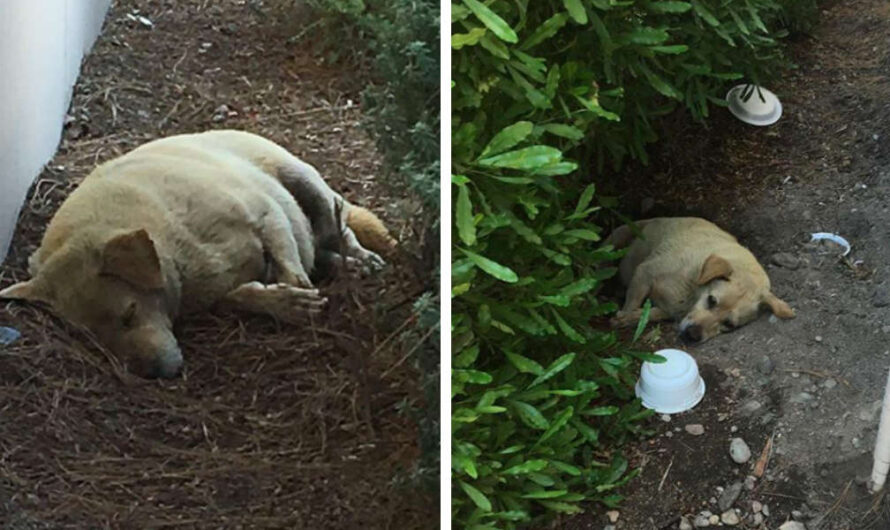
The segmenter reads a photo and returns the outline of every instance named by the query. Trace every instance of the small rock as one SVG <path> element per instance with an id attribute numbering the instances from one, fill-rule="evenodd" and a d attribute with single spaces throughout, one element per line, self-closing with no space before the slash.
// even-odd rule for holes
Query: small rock
<path id="1" fill-rule="evenodd" d="M 744 464 L 748 462 L 752 456 L 750 448 L 742 438 L 733 438 L 731 441 L 729 451 L 733 461 L 738 464 Z"/>
<path id="2" fill-rule="evenodd" d="M 789 403 L 800 404 L 805 403 L 813 400 L 814 396 L 807 392 L 800 392 L 789 399 Z"/>
<path id="3" fill-rule="evenodd" d="M 672 438 L 674 434 L 673 431 L 668 431 L 664 433 L 664 436 L 668 438 Z"/>
<path id="4" fill-rule="evenodd" d="M 860 407 L 858 414 L 859 419 L 866 422 L 872 423 L 876 421 L 882 408 L 882 400 L 876 400 L 869 404 L 864 405 Z"/>
<path id="5" fill-rule="evenodd" d="M 771 261 L 774 265 L 791 270 L 797 270 L 800 266 L 800 261 L 797 257 L 790 253 L 785 252 L 782 252 L 771 255 Z"/>
<path id="6" fill-rule="evenodd" d="M 740 496 L 743 486 L 742 482 L 736 482 L 724 490 L 723 494 L 719 497 L 718 506 L 723 513 L 731 508 Z"/>
<path id="7" fill-rule="evenodd" d="M 793 519 L 800 519 L 803 515 L 801 511 L 797 510 L 793 510 L 791 513 Z"/>
<path id="8" fill-rule="evenodd" d="M 678 530 L 693 530 L 693 526 L 691 522 L 685 517 L 681 517 L 679 525 Z"/>
<path id="9" fill-rule="evenodd" d="M 611 524 L 610 524 L 603 527 L 603 530 L 616 530 L 616 526 Z"/>
<path id="10" fill-rule="evenodd" d="M 772 359 L 768 356 L 764 356 L 760 361 L 757 366 L 758 371 L 764 375 L 769 375 L 775 370 L 775 365 Z"/>
<path id="11" fill-rule="evenodd" d="M 616 523 L 620 515 L 620 512 L 616 510 L 606 511 L 606 515 L 611 523 Z"/>
<path id="12" fill-rule="evenodd" d="M 885 307 L 890 305 L 890 290 L 886 285 L 881 285 L 875 289 L 872 298 L 872 304 L 876 307 Z"/>
<path id="13" fill-rule="evenodd" d="M 716 515 L 712 515 L 708 520 L 711 525 L 716 525 L 720 523 L 720 517 Z"/>
<path id="14" fill-rule="evenodd" d="M 737 513 L 733 510 L 728 510 L 720 515 L 720 521 L 724 524 L 728 526 L 735 526 L 740 523 L 740 519 Z"/>
<path id="15" fill-rule="evenodd" d="M 732 433 L 736 433 L 738 431 L 738 427 L 733 425 L 733 426 L 730 427 L 730 432 Z"/>
<path id="16" fill-rule="evenodd" d="M 739 408 L 739 413 L 744 416 L 748 416 L 753 414 L 762 408 L 762 404 L 754 399 L 743 404 Z"/>
<path id="17" fill-rule="evenodd" d="M 815 335 L 815 341 L 821 343 L 823 339 L 822 336 L 817 335 L 816 337 Z"/>
<path id="18" fill-rule="evenodd" d="M 685 426 L 685 431 L 694 436 L 699 436 L 704 434 L 705 430 L 702 424 L 689 424 Z"/>
<path id="19" fill-rule="evenodd" d="M 668 414 L 662 414 L 660 417 L 660 419 L 664 422 L 670 422 L 671 420 L 671 416 Z"/>
<path id="20" fill-rule="evenodd" d="M 748 475 L 745 480 L 744 485 L 746 490 L 751 491 L 756 487 L 756 477 Z"/>
<path id="21" fill-rule="evenodd" d="M 761 511 L 762 511 L 762 513 L 765 517 L 769 517 L 770 513 L 769 506 L 764 504 Z"/>
<path id="22" fill-rule="evenodd" d="M 762 510 L 763 506 L 761 502 L 754 500 L 756 501 L 752 501 L 752 506 L 751 508 L 753 513 L 760 513 Z"/>
<path id="23" fill-rule="evenodd" d="M 803 523 L 796 521 L 788 521 L 780 526 L 778 530 L 807 530 L 805 525 Z"/>
<path id="24" fill-rule="evenodd" d="M 763 524 L 764 520 L 764 517 L 762 513 L 755 513 L 753 517 L 753 522 L 755 526 L 759 526 Z"/>
<path id="25" fill-rule="evenodd" d="M 693 526 L 696 528 L 702 528 L 709 527 L 710 523 L 709 518 L 704 516 L 700 514 L 695 517 L 693 521 Z"/>
<path id="26" fill-rule="evenodd" d="M 832 378 L 827 378 L 823 383 L 823 387 L 826 389 L 831 389 L 837 386 L 837 384 L 838 384 L 836 380 Z"/>

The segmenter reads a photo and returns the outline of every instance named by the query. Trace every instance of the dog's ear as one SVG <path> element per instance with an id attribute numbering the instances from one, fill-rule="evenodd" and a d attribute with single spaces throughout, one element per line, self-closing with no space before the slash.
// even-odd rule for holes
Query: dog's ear
<path id="1" fill-rule="evenodd" d="M 720 278 L 728 280 L 732 272 L 732 267 L 729 262 L 715 254 L 710 254 L 702 266 L 697 282 L 700 285 L 705 285 L 716 279 Z"/>
<path id="2" fill-rule="evenodd" d="M 34 302 L 40 302 L 52 305 L 51 297 L 48 291 L 44 289 L 42 284 L 36 277 L 30 280 L 14 284 L 0 291 L 0 299 L 18 300 L 22 300 Z"/>
<path id="3" fill-rule="evenodd" d="M 158 289 L 164 287 L 164 281 L 157 252 L 153 243 L 147 232 L 143 228 L 135 231 L 116 236 L 109 241 L 103 249 L 101 274 L 110 275 L 120 278 L 136 287 L 144 289 Z"/>
<path id="4" fill-rule="evenodd" d="M 794 318 L 795 314 L 793 309 L 784 301 L 780 299 L 770 292 L 768 292 L 762 299 L 762 305 L 768 307 L 774 315 L 780 318 L 787 319 Z"/>

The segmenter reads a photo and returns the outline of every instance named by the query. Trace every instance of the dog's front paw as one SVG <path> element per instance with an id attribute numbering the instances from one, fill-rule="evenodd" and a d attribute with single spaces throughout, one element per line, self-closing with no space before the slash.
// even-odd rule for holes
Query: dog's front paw
<path id="1" fill-rule="evenodd" d="M 382 270 L 386 265 L 386 263 L 381 256 L 371 251 L 366 251 L 358 258 L 360 275 L 369 276 Z"/>
<path id="2" fill-rule="evenodd" d="M 636 323 L 637 319 L 634 312 L 618 311 L 612 319 L 610 319 L 610 323 L 611 327 L 616 328 L 629 327 Z"/>

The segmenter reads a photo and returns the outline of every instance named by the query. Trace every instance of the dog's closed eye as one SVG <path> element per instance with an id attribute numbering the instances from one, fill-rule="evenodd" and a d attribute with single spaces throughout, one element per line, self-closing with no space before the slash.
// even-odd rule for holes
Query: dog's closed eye
<path id="1" fill-rule="evenodd" d="M 713 295 L 709 295 L 707 298 L 707 303 L 708 309 L 713 309 L 717 304 L 717 300 Z"/>
<path id="2" fill-rule="evenodd" d="M 724 326 L 728 329 L 734 329 L 735 325 L 733 323 L 730 319 L 727 319 L 723 321 L 722 324 Z"/>

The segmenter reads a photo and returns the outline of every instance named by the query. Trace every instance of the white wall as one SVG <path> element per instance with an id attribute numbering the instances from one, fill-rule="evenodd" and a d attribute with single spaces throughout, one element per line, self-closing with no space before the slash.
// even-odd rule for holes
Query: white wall
<path id="1" fill-rule="evenodd" d="M 64 119 L 83 56 L 92 45 L 101 28 L 110 0 L 0 0 L 0 262 L 5 258 L 19 212 L 30 185 L 57 149 Z"/>

